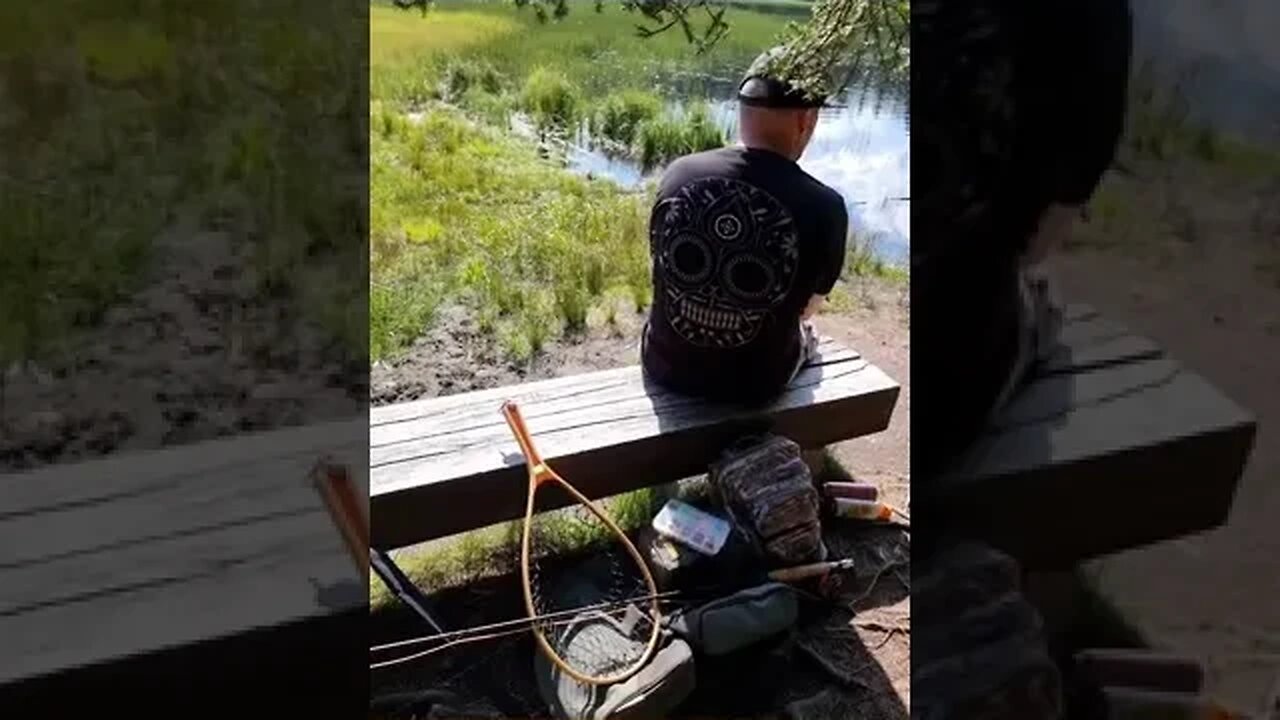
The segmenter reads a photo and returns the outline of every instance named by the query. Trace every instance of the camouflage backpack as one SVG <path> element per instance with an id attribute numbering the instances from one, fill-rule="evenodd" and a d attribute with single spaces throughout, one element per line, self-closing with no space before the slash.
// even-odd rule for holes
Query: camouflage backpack
<path id="1" fill-rule="evenodd" d="M 942 549 L 926 561 L 912 588 L 912 719 L 919 720 L 1049 720 L 1062 716 L 1062 688 L 1058 670 L 1048 654 L 1039 615 L 1020 593 L 1018 566 L 1008 557 L 988 547 L 972 543 L 958 543 Z"/>
<path id="2" fill-rule="evenodd" d="M 716 500 L 731 518 L 735 527 L 756 549 L 769 566 L 782 567 L 822 561 L 828 557 L 822 538 L 820 519 L 820 499 L 798 445 L 783 436 L 765 435 L 745 438 L 727 449 L 710 469 L 710 478 Z"/>

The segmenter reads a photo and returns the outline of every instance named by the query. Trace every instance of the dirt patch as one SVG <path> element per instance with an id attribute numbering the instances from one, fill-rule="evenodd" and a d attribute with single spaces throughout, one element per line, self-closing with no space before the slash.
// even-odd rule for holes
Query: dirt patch
<path id="1" fill-rule="evenodd" d="M 63 352 L 40 363 L 8 368 L 0 411 L 0 464 L 17 471 L 56 462 L 71 462 L 121 451 L 151 449 L 306 422 L 354 416 L 364 404 L 363 370 L 319 328 L 301 319 L 290 304 L 267 296 L 257 284 L 249 243 L 235 243 L 233 234 L 179 225 L 156 239 L 153 263 L 138 292 L 107 311 L 100 325 L 81 330 Z"/>
<path id="2" fill-rule="evenodd" d="M 371 403 L 379 405 L 471 391 L 638 364 L 639 342 L 646 314 L 619 309 L 610 321 L 598 311 L 589 316 L 586 330 L 571 337 L 554 339 L 529 362 L 512 361 L 491 333 L 482 332 L 473 313 L 463 306 L 442 307 L 429 329 L 399 356 L 374 363 L 371 375 Z M 815 321 L 820 331 L 854 347 L 904 385 L 909 364 L 907 285 L 901 282 L 871 278 L 840 282 L 842 303 L 823 312 Z M 893 442 L 880 441 L 888 448 L 881 457 L 886 467 L 902 462 L 894 472 L 905 472 L 906 448 L 905 402 L 894 415 Z"/>

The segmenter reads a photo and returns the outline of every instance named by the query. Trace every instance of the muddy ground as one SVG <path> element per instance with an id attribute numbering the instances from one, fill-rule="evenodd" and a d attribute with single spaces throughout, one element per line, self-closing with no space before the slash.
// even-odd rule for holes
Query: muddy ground
<path id="1" fill-rule="evenodd" d="M 837 595 L 824 601 L 807 601 L 802 623 L 790 634 L 719 661 L 699 664 L 699 688 L 681 709 L 687 716 L 905 719 L 909 714 L 910 686 L 909 529 L 827 523 L 827 543 L 834 556 L 856 558 L 860 569 L 845 577 Z M 480 333 L 465 309 L 451 308 L 399 359 L 374 365 L 370 393 L 375 405 L 636 364 L 643 315 L 619 312 L 615 324 L 593 316 L 583 337 L 555 341 L 529 365 L 504 361 L 498 344 Z M 859 277 L 843 285 L 845 301 L 827 309 L 815 320 L 819 331 L 855 348 L 904 385 L 889 428 L 879 435 L 841 443 L 829 449 L 839 467 L 832 470 L 878 484 L 887 500 L 909 512 L 909 359 L 908 286 L 900 281 Z M 467 703 L 460 709 L 469 714 L 526 716 L 544 712 L 530 681 L 533 646 L 527 636 L 457 653 L 442 653 L 426 662 L 374 674 L 377 692 L 428 688 L 451 689 Z M 438 595 L 439 611 L 464 626 L 522 616 L 517 585 L 507 576 Z M 396 611 L 375 616 L 382 643 L 430 631 Z M 722 692 L 728 680 L 745 691 Z"/>
<path id="2" fill-rule="evenodd" d="M 154 449 L 299 424 L 358 416 L 367 406 L 364 357 L 345 348 L 321 327 L 301 314 L 298 302 L 271 296 L 260 287 L 250 244 L 237 241 L 237 233 L 210 230 L 195 216 L 188 222 L 179 222 L 155 240 L 148 270 L 138 281 L 138 290 L 108 309 L 98 322 L 69 332 L 62 347 L 38 360 L 0 369 L 4 373 L 0 403 L 0 467 L 9 472 L 80 461 L 120 452 Z"/>

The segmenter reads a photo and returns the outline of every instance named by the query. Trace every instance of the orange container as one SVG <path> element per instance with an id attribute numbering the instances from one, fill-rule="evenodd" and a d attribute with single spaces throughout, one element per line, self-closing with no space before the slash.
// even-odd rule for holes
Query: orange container
<path id="1" fill-rule="evenodd" d="M 833 502 L 835 515 L 840 518 L 879 521 L 891 520 L 893 512 L 891 507 L 883 503 L 878 502 L 843 498 L 835 498 Z"/>

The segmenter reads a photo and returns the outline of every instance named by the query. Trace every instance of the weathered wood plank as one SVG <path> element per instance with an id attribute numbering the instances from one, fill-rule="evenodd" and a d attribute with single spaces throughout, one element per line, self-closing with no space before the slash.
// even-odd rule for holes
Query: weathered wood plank
<path id="1" fill-rule="evenodd" d="M 1059 345 L 1047 358 L 1038 372 L 1045 375 L 1067 372 L 1078 372 L 1099 366 L 1159 357 L 1163 352 L 1150 340 L 1135 336 L 1119 336 L 1115 337 L 1100 338 L 1086 345 Z"/>
<path id="2" fill-rule="evenodd" d="M 102 672 L 101 667 L 159 653 L 180 662 L 183 648 L 200 646 L 205 654 L 215 644 L 253 635 L 259 653 L 288 652 L 273 642 L 269 631 L 363 611 L 368 592 L 307 473 L 322 454 L 350 464 L 354 481 L 367 489 L 367 418 L 350 421 L 290 429 L 44 469 L 0 478 L 0 679 L 2 689 L 81 672 Z M 245 663 L 275 663 L 264 655 Z"/>
<path id="3" fill-rule="evenodd" d="M 647 382 L 638 366 L 412 403 L 412 410 L 396 405 L 374 409 L 371 430 L 371 510 L 373 542 L 378 547 L 399 547 L 519 517 L 524 509 L 525 463 L 498 409 L 503 399 L 517 400 L 543 455 L 590 497 L 602 497 L 702 472 L 719 450 L 743 432 L 766 424 L 809 448 L 885 429 L 897 397 L 898 384 L 854 352 L 827 342 L 822 357 L 802 371 L 786 392 L 765 408 L 748 408 L 705 402 L 666 391 Z"/>
<path id="4" fill-rule="evenodd" d="M 916 501 L 958 522 L 961 529 L 990 541 L 1032 568 L 1069 566 L 1083 559 L 1215 527 L 1225 521 L 1255 434 L 1254 417 L 1203 379 L 1166 356 L 1145 339 L 1117 337 L 1112 331 L 1064 333 L 1057 363 L 1035 378 L 992 423 L 989 431 L 936 490 Z M 1095 316 L 1076 307 L 1074 316 L 1093 323 Z"/>
<path id="5" fill-rule="evenodd" d="M 616 436 L 621 426 L 636 420 L 649 424 L 636 430 L 641 433 L 672 432 L 687 424 L 705 423 L 726 413 L 739 413 L 743 410 L 667 393 L 654 398 L 645 391 L 652 386 L 635 373 L 622 373 L 613 376 L 626 382 L 614 384 L 599 392 L 592 392 L 591 378 L 559 389 L 557 395 L 541 392 L 532 399 L 518 387 L 508 389 L 509 396 L 530 408 L 524 414 L 531 430 L 553 443 L 548 451 L 557 450 L 557 443 L 569 442 L 574 452 L 601 443 L 607 445 L 633 438 Z M 478 448 L 491 451 L 494 445 L 513 447 L 510 430 L 498 413 L 499 404 L 468 409 L 466 418 L 458 418 L 449 413 L 371 431 L 371 465 L 374 469 L 397 463 L 449 455 L 451 466 L 459 464 L 458 456 Z M 866 381 L 862 373 L 870 367 L 863 361 L 807 368 L 796 380 L 781 401 L 792 404 L 805 401 L 805 392 L 811 390 L 815 400 L 820 397 L 837 397 L 840 393 L 853 392 Z M 591 430 L 589 438 L 581 433 L 584 429 Z M 375 479 L 375 487 L 380 487 L 381 477 Z"/>
<path id="6" fill-rule="evenodd" d="M 512 387 L 500 387 L 434 398 L 428 398 L 375 407 L 371 411 L 370 424 L 374 428 L 421 419 L 430 419 L 449 414 L 457 418 L 478 418 L 482 424 L 491 421 L 492 410 L 510 396 Z M 614 392 L 621 388 L 634 390 L 638 388 L 632 376 L 639 368 L 633 367 L 603 370 L 566 377 L 536 381 L 518 386 L 522 397 L 529 400 L 562 396 L 576 397 L 572 392 L 587 393 L 590 398 Z M 855 350 L 840 345 L 831 339 L 825 337 L 820 340 L 817 357 L 807 365 L 812 366 L 859 360 L 861 356 Z M 681 396 L 651 385 L 647 390 L 648 396 L 657 398 Z M 565 388 L 576 388 L 568 393 Z"/>

